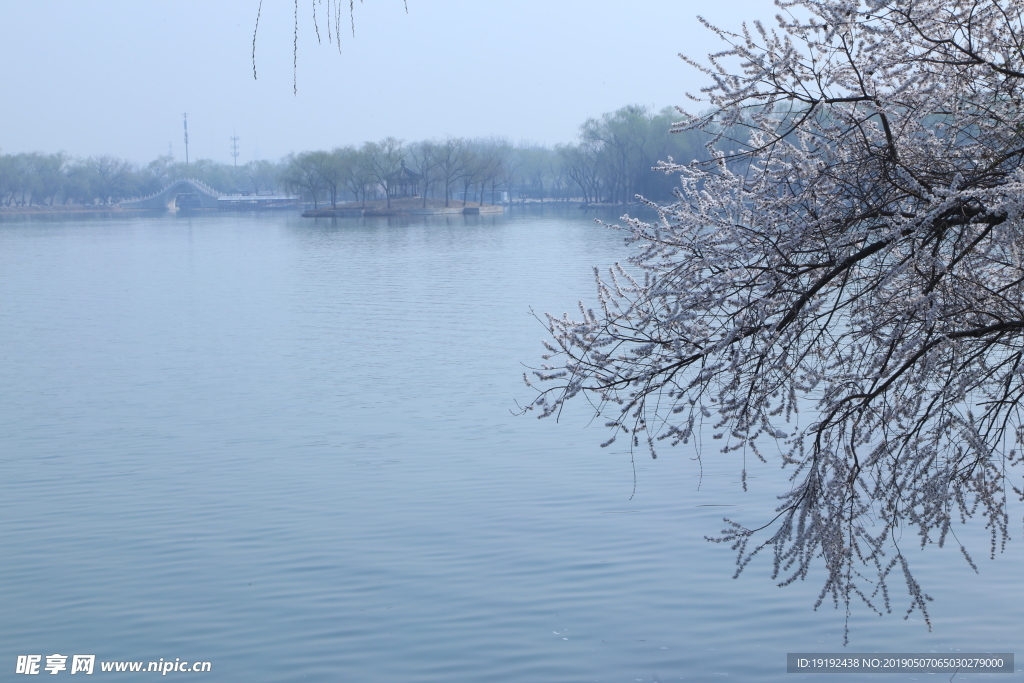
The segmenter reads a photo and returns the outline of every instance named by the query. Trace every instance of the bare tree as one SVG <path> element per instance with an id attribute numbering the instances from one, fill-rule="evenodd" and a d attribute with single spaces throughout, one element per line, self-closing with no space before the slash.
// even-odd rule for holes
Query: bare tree
<path id="1" fill-rule="evenodd" d="M 499 139 L 491 139 L 479 141 L 478 152 L 480 158 L 478 180 L 480 187 L 479 195 L 481 206 L 484 202 L 484 195 L 486 186 L 489 182 L 491 189 L 491 204 L 495 203 L 496 186 L 503 177 L 504 167 L 503 160 L 508 148 L 508 144 Z"/>
<path id="2" fill-rule="evenodd" d="M 306 152 L 290 156 L 281 178 L 286 186 L 295 190 L 304 191 L 313 201 L 314 209 L 318 208 L 319 197 L 324 188 L 324 181 L 320 169 L 326 152 Z"/>
<path id="3" fill-rule="evenodd" d="M 404 160 L 404 153 L 402 147 L 402 142 L 392 137 L 388 137 L 377 143 L 364 143 L 362 150 L 374 179 L 385 192 L 387 208 L 391 208 L 391 199 L 395 177 L 399 171 Z"/>
<path id="4" fill-rule="evenodd" d="M 470 141 L 462 145 L 459 162 L 461 170 L 460 177 L 463 187 L 463 206 L 467 205 L 469 187 L 476 183 L 482 172 L 482 162 L 477 143 Z"/>
<path id="5" fill-rule="evenodd" d="M 444 187 L 445 193 L 445 207 L 449 206 L 451 185 L 461 177 L 464 170 L 462 152 L 464 145 L 463 139 L 449 136 L 437 144 L 436 149 L 437 167 L 440 179 Z"/>
<path id="6" fill-rule="evenodd" d="M 634 200 L 635 189 L 639 183 L 637 174 L 650 172 L 650 164 L 645 164 L 644 148 L 649 134 L 650 112 L 644 107 L 634 105 L 621 108 L 615 112 L 604 114 L 600 119 L 590 119 L 581 126 L 582 141 L 596 151 L 595 162 L 604 166 L 602 170 L 609 184 L 611 201 L 629 202 Z"/>
<path id="7" fill-rule="evenodd" d="M 322 151 L 309 153 L 308 161 L 321 181 L 321 186 L 326 189 L 333 209 L 337 206 L 339 186 L 343 187 L 342 155 L 340 148 L 328 153 Z"/>
<path id="8" fill-rule="evenodd" d="M 128 182 L 132 167 L 130 162 L 106 155 L 88 160 L 87 163 L 95 179 L 94 191 L 104 204 L 108 204 L 112 201 L 118 201 L 128 195 Z"/>
<path id="9" fill-rule="evenodd" d="M 517 148 L 508 147 L 503 154 L 503 164 L 502 175 L 509 189 L 509 200 L 511 203 L 513 189 L 520 180 L 520 171 L 524 163 L 524 158 Z"/>
<path id="10" fill-rule="evenodd" d="M 793 470 L 774 521 L 757 529 L 732 521 L 719 539 L 738 550 L 738 572 L 763 548 L 774 556 L 773 576 L 783 585 L 805 577 L 820 557 L 827 572 L 820 598 L 849 609 L 858 599 L 879 612 L 890 610 L 889 578 L 901 575 L 914 609 L 927 616 L 927 595 L 915 579 L 898 539 L 914 529 L 921 545 L 954 539 L 954 522 L 981 514 L 986 520 L 993 555 L 1008 538 L 1007 495 L 1023 495 L 1012 469 L 1021 464 L 1024 390 L 1024 108 L 1024 5 L 993 0 L 795 0 L 776 3 L 786 12 L 773 32 L 757 24 L 737 34 L 715 29 L 730 46 L 699 67 L 713 80 L 702 92 L 711 113 L 686 117 L 675 130 L 700 130 L 711 136 L 709 163 L 662 165 L 682 180 L 677 203 L 660 209 L 657 223 L 629 220 L 623 225 L 636 249 L 631 262 L 644 276 L 620 266 L 598 281 L 599 305 L 574 318 L 548 316 L 553 338 L 532 408 L 549 417 L 575 396 L 589 395 L 613 432 L 635 445 L 688 444 L 706 426 L 725 452 L 750 453 Z"/>
<path id="11" fill-rule="evenodd" d="M 434 182 L 438 179 L 439 171 L 438 145 L 431 141 L 425 141 L 412 146 L 410 152 L 412 159 L 421 177 L 421 190 L 422 206 L 426 208 L 429 191 Z"/>
<path id="12" fill-rule="evenodd" d="M 276 170 L 273 163 L 263 160 L 248 162 L 245 167 L 246 175 L 253 187 L 253 191 L 257 196 L 262 191 L 274 190 L 276 178 Z"/>
<path id="13" fill-rule="evenodd" d="M 353 195 L 356 201 L 361 201 L 364 208 L 368 191 L 374 180 L 373 172 L 368 159 L 362 150 L 357 149 L 353 146 L 347 146 L 335 151 L 339 156 L 339 161 L 341 169 L 341 180 L 345 189 Z"/>
<path id="14" fill-rule="evenodd" d="M 597 151 L 591 143 L 584 142 L 580 144 L 559 146 L 556 151 L 563 157 L 563 167 L 568 178 L 580 189 L 584 202 L 599 201 L 599 187 L 600 183 L 598 170 Z"/>

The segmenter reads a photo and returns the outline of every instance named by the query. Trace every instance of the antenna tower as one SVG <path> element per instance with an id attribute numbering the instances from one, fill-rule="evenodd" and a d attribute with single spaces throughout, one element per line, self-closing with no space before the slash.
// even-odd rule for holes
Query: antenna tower
<path id="1" fill-rule="evenodd" d="M 189 164 L 188 143 L 187 117 L 187 112 L 183 114 L 184 132 L 184 138 L 186 161 L 186 168 Z"/>
<path id="2" fill-rule="evenodd" d="M 239 155 L 238 148 L 238 142 L 239 138 L 233 129 L 233 134 L 230 138 L 232 142 L 231 156 L 233 157 L 234 161 L 234 166 L 237 167 L 237 160 Z"/>

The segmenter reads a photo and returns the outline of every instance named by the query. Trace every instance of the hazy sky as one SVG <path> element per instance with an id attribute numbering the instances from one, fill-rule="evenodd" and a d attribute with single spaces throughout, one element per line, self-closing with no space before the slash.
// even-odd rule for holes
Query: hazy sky
<path id="1" fill-rule="evenodd" d="M 375 140 L 390 135 L 410 141 L 449 134 L 468 136 L 498 135 L 549 144 L 571 140 L 584 119 L 632 103 L 658 107 L 688 103 L 683 93 L 700 89 L 707 79 L 676 57 L 679 52 L 701 58 L 721 45 L 696 19 L 698 13 L 724 28 L 739 29 L 741 21 L 758 17 L 771 20 L 777 10 L 769 0 L 721 0 L 715 3 L 672 0 L 408 0 L 408 15 L 401 0 L 368 0 L 356 4 L 356 36 L 352 38 L 345 15 L 340 51 L 326 43 L 325 0 L 320 5 L 322 45 L 316 43 L 309 0 L 299 2 L 298 95 L 292 95 L 292 1 L 263 0 L 256 58 L 258 80 L 254 80 L 250 49 L 259 0 L 7 1 L 0 29 L 0 64 L 4 64 L 0 113 L 0 152 L 63 151 L 79 156 L 108 153 L 143 162 L 169 151 L 183 158 L 182 112 L 189 114 L 190 157 L 229 161 L 232 130 L 239 136 L 240 164 L 255 158 L 275 159 L 289 152 Z"/>

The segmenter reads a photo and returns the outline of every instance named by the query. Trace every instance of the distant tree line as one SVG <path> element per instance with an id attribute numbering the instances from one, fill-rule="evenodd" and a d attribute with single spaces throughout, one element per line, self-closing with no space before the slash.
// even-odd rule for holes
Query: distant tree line
<path id="1" fill-rule="evenodd" d="M 709 157 L 705 145 L 709 137 L 702 133 L 669 133 L 676 114 L 671 108 L 655 113 L 642 106 L 628 106 L 583 123 L 577 141 L 552 148 L 528 144 L 513 144 L 502 138 L 469 139 L 454 136 L 405 144 L 393 138 L 352 146 L 293 154 L 285 159 L 281 183 L 316 206 L 349 201 L 364 203 L 369 199 L 390 199 L 394 193 L 393 185 L 403 167 L 419 177 L 419 193 L 425 205 L 428 198 L 443 199 L 446 206 L 454 200 L 496 204 L 504 192 L 510 200 L 574 200 L 589 203 L 624 203 L 634 201 L 637 195 L 656 201 L 671 200 L 675 179 L 652 170 L 660 161 L 686 162 Z"/>
<path id="2" fill-rule="evenodd" d="M 634 201 L 637 195 L 656 201 L 671 200 L 675 179 L 651 169 L 663 160 L 679 163 L 708 158 L 705 133 L 669 133 L 676 112 L 668 108 L 656 113 L 642 106 L 629 106 L 585 121 L 575 142 L 548 147 L 531 144 L 514 144 L 503 138 L 470 139 L 452 136 L 406 144 L 394 138 L 337 148 L 291 154 L 278 162 L 256 161 L 237 166 L 202 159 L 186 165 L 164 155 L 143 166 L 110 156 L 75 159 L 65 154 L 26 153 L 0 156 L 0 206 L 62 204 L 110 204 L 155 193 L 179 177 L 195 177 L 221 192 L 263 194 L 281 191 L 295 192 L 315 206 L 383 199 L 390 203 L 403 170 L 417 178 L 419 194 L 425 205 L 429 197 L 445 201 L 496 203 L 503 200 L 570 200 L 591 203 L 622 203 Z"/>
<path id="3" fill-rule="evenodd" d="M 65 204 L 114 204 L 122 200 L 154 194 L 179 177 L 194 177 L 223 192 L 243 192 L 262 193 L 276 191 L 283 164 L 259 160 L 239 167 L 207 160 L 198 160 L 188 165 L 177 163 L 169 156 L 161 156 L 143 166 L 108 155 L 78 159 L 72 158 L 65 154 L 22 153 L 18 154 L 0 154 L 0 207 Z"/>

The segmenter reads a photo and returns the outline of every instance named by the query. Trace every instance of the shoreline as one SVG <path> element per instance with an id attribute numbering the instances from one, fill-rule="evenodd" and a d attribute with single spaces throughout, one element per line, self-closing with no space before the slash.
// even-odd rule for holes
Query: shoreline
<path id="1" fill-rule="evenodd" d="M 376 217 L 399 216 L 434 215 L 472 215 L 504 213 L 505 207 L 498 205 L 428 208 L 395 207 L 390 209 L 373 207 L 361 208 L 338 207 L 319 209 L 310 209 L 303 212 L 301 216 L 309 218 L 338 217 Z"/>
<path id="2" fill-rule="evenodd" d="M 52 214 L 65 214 L 120 213 L 124 212 L 133 213 L 145 210 L 133 209 L 127 209 L 115 204 L 109 205 L 77 205 L 51 205 L 11 206 L 0 206 L 0 215 L 29 215 Z"/>

